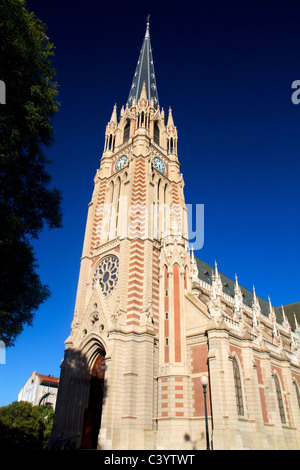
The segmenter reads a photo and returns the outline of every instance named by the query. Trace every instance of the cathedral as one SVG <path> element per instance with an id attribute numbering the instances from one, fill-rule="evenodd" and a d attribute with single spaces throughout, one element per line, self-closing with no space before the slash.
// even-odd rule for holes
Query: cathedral
<path id="1" fill-rule="evenodd" d="M 279 308 L 240 285 L 237 278 L 231 279 L 220 272 L 217 265 L 211 266 L 196 257 L 189 243 L 183 181 L 177 149 L 178 136 L 171 109 L 165 113 L 159 102 L 150 39 L 150 30 L 148 22 L 127 102 L 118 113 L 115 105 L 105 131 L 104 150 L 94 180 L 94 188 L 88 211 L 74 315 L 69 336 L 66 340 L 50 446 L 63 446 L 68 442 L 77 448 L 111 450 L 129 450 L 212 449 L 216 450 L 255 449 L 300 449 L 300 349 L 299 304 Z"/>

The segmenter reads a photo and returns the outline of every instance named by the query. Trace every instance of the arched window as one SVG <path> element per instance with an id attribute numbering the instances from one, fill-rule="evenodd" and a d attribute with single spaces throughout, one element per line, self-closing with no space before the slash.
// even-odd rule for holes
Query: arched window
<path id="1" fill-rule="evenodd" d="M 115 182 L 111 181 L 110 186 L 110 205 L 109 210 L 108 225 L 107 236 L 107 240 L 111 239 L 110 238 L 111 223 L 112 215 L 113 202 L 114 194 L 114 183 Z"/>
<path id="2" fill-rule="evenodd" d="M 124 128 L 123 141 L 123 143 L 129 140 L 130 132 L 130 122 L 128 119 Z"/>
<path id="3" fill-rule="evenodd" d="M 117 182 L 117 201 L 116 218 L 115 235 L 116 238 L 118 234 L 118 225 L 119 219 L 120 203 L 121 185 L 121 181 L 120 177 L 118 177 Z"/>
<path id="4" fill-rule="evenodd" d="M 163 228 L 165 233 L 169 227 L 167 224 L 167 218 L 169 215 L 167 211 L 167 184 L 165 184 L 164 189 L 164 223 Z"/>
<path id="5" fill-rule="evenodd" d="M 284 425 L 286 422 L 286 421 L 284 409 L 282 394 L 279 380 L 277 375 L 275 375 L 274 378 L 275 382 L 275 386 L 277 397 L 280 415 L 281 421 Z"/>
<path id="6" fill-rule="evenodd" d="M 157 187 L 157 215 L 156 213 L 157 221 L 157 238 L 159 238 L 161 229 L 160 224 L 160 218 L 161 208 L 163 204 L 162 200 L 161 199 L 161 191 L 162 183 L 161 179 L 159 179 Z"/>
<path id="7" fill-rule="evenodd" d="M 48 399 L 51 395 L 51 393 L 49 392 L 43 395 L 39 401 L 39 406 L 43 406 L 47 407 L 48 406 L 52 406 L 53 408 L 53 403 L 50 402 L 52 401 L 48 401 Z"/>
<path id="8" fill-rule="evenodd" d="M 233 365 L 234 381 L 236 398 L 237 408 L 238 415 L 243 416 L 244 414 L 243 398 L 242 393 L 241 379 L 239 367 L 236 357 L 234 357 L 233 360 Z"/>
<path id="9" fill-rule="evenodd" d="M 114 151 L 115 139 L 115 135 L 114 137 L 111 133 L 109 137 L 108 150 L 110 150 Z"/>
<path id="10" fill-rule="evenodd" d="M 295 382 L 294 384 L 296 391 L 297 400 L 299 409 L 300 409 L 300 396 L 299 387 L 297 383 Z"/>
<path id="11" fill-rule="evenodd" d="M 154 125 L 154 142 L 159 145 L 160 141 L 160 133 L 159 128 L 157 122 L 155 122 Z"/>
<path id="12" fill-rule="evenodd" d="M 169 138 L 171 139 L 168 139 L 168 150 L 167 148 L 168 153 L 173 153 L 174 149 L 174 142 L 173 138 Z"/>

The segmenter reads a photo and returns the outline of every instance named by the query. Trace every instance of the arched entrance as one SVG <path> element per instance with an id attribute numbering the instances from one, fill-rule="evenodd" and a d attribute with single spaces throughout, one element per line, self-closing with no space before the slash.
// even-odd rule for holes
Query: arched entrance
<path id="1" fill-rule="evenodd" d="M 83 424 L 81 448 L 96 449 L 101 420 L 104 389 L 105 367 L 105 355 L 99 354 L 92 369 L 90 381 L 90 386 L 88 406 L 84 413 Z"/>

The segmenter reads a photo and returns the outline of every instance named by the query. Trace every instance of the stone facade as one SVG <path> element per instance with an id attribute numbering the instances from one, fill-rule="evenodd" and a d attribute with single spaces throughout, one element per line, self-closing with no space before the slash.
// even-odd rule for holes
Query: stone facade
<path id="1" fill-rule="evenodd" d="M 201 378 L 204 374 L 209 378 L 207 398 L 210 446 L 214 449 L 300 449 L 300 331 L 297 324 L 292 329 L 282 310 L 281 318 L 271 304 L 242 289 L 236 278 L 230 293 L 216 265 L 200 273 L 203 266 L 189 248 L 183 178 L 177 154 L 177 131 L 170 108 L 165 124 L 165 112 L 156 102 L 156 98 L 147 94 L 148 84 L 144 83 L 136 97 L 131 94 L 131 101 L 121 108 L 118 120 L 116 105 L 106 129 L 104 151 L 94 181 L 94 189 L 88 212 L 74 316 L 69 337 L 66 341 L 54 424 L 51 442 L 72 440 L 76 446 L 111 449 L 206 449 L 204 400 Z M 151 46 L 148 25 L 142 52 Z"/>

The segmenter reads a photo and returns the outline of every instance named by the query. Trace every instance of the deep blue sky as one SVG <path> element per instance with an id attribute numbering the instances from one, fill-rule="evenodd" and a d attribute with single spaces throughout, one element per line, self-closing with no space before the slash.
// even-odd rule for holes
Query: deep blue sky
<path id="1" fill-rule="evenodd" d="M 270 295 L 273 305 L 279 305 L 299 301 L 299 240 L 300 218 L 299 159 L 300 141 L 299 137 L 300 107 L 291 103 L 292 82 L 300 78 L 300 34 L 299 3 L 295 1 L 269 1 L 149 2 L 33 0 L 26 3 L 48 26 L 48 35 L 56 47 L 55 65 L 60 86 L 60 111 L 54 121 L 56 142 L 45 153 L 53 160 L 49 170 L 53 177 L 53 185 L 62 190 L 64 218 L 62 229 L 53 231 L 45 229 L 35 246 L 41 280 L 49 285 L 53 295 L 37 312 L 32 327 L 27 327 L 14 346 L 6 351 L 6 365 L 0 365 L 0 407 L 17 399 L 18 392 L 33 371 L 59 376 L 65 340 L 69 334 L 73 314 L 87 211 L 93 188 L 93 180 L 103 149 L 105 128 L 116 102 L 119 110 L 126 102 L 145 31 L 146 17 L 150 13 L 150 31 L 160 105 L 167 111 L 171 105 L 179 136 L 178 154 L 185 182 L 185 202 L 205 205 L 205 247 L 195 254 L 210 264 L 217 260 L 220 271 L 233 278 L 236 272 L 240 283 L 250 289 L 255 285 L 257 294 L 266 299 Z"/>

